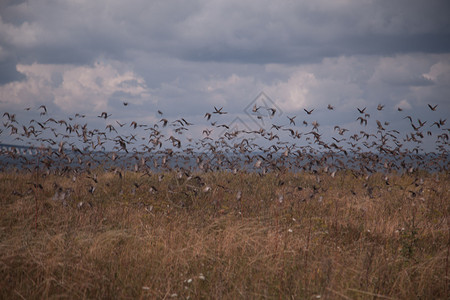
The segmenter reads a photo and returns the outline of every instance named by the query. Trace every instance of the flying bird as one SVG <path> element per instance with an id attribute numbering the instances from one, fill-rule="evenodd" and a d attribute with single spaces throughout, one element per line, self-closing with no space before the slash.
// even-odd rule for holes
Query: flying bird
<path id="1" fill-rule="evenodd" d="M 296 117 L 297 116 L 291 117 L 287 116 L 288 120 L 289 118 L 290 124 L 291 124 L 295 126 L 296 125 L 294 120 Z"/>
<path id="2" fill-rule="evenodd" d="M 162 119 L 158 122 L 162 122 L 163 123 L 163 127 L 166 127 L 168 123 L 168 120 L 164 118 Z"/>
<path id="3" fill-rule="evenodd" d="M 270 117 L 273 117 L 275 115 L 276 111 L 276 109 L 274 108 L 270 108 L 266 109 L 270 112 Z"/>
<path id="4" fill-rule="evenodd" d="M 358 117 L 357 120 L 360 120 L 360 125 L 361 125 L 365 124 L 363 125 L 367 126 L 367 119 L 361 118 L 363 117 Z"/>
<path id="5" fill-rule="evenodd" d="M 41 107 L 44 111 L 40 113 L 41 116 L 44 115 L 48 114 L 47 113 L 47 109 L 45 105 L 42 105 L 38 108 L 41 109 Z"/>
<path id="6" fill-rule="evenodd" d="M 223 107 L 222 107 L 219 109 L 214 106 L 215 111 L 212 113 L 219 114 L 227 114 L 227 112 L 223 112 L 222 109 L 223 111 Z"/>
<path id="7" fill-rule="evenodd" d="M 428 107 L 433 111 L 435 111 L 438 105 L 433 106 L 429 104 L 428 103 Z"/>
<path id="8" fill-rule="evenodd" d="M 108 116 L 107 112 L 102 112 L 101 115 L 97 116 L 100 118 L 102 118 L 106 119 L 110 116 L 112 115 L 110 113 Z"/>

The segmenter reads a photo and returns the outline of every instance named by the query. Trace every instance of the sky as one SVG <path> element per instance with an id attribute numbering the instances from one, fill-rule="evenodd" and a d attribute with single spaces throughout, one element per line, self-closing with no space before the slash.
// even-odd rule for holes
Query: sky
<path id="1" fill-rule="evenodd" d="M 287 116 L 297 115 L 297 120 L 319 121 L 322 126 L 357 126 L 358 108 L 366 107 L 372 116 L 371 125 L 377 119 L 390 122 L 402 130 L 410 128 L 405 116 L 415 116 L 432 122 L 450 115 L 450 4 L 447 0 L 326 0 L 304 1 L 246 1 L 222 0 L 218 1 L 78 0 L 67 1 L 39 0 L 26 1 L 0 0 L 0 111 L 16 113 L 17 119 L 31 118 L 26 108 L 36 112 L 40 105 L 45 105 L 51 115 L 61 117 L 81 112 L 101 127 L 99 116 L 104 110 L 115 119 L 124 122 L 133 120 L 150 123 L 159 121 L 158 109 L 165 117 L 176 118 L 181 116 L 197 124 L 207 124 L 204 114 L 222 106 L 227 112 L 228 122 L 236 118 L 250 123 L 248 108 L 263 92 L 271 106 L 276 107 L 278 116 L 288 124 Z M 428 109 L 427 104 L 438 105 L 436 112 Z M 304 109 L 314 109 L 313 115 L 306 115 Z M 380 104 L 385 105 L 382 112 L 375 108 Z M 333 111 L 326 110 L 328 103 L 334 107 Z"/>

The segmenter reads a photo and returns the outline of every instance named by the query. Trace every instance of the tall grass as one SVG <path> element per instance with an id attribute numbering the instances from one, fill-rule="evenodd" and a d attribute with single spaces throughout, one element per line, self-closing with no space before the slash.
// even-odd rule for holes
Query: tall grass
<path id="1" fill-rule="evenodd" d="M 222 299 L 255 298 L 390 299 L 449 299 L 449 222 L 450 202 L 448 174 L 390 174 L 387 181 L 384 174 L 375 174 L 369 178 L 357 177 L 350 172 L 339 172 L 334 178 L 327 174 L 287 173 L 272 173 L 262 177 L 255 173 L 239 173 L 235 175 L 224 172 L 202 174 L 197 178 L 178 178 L 175 172 L 165 173 L 162 179 L 157 174 L 148 176 L 139 173 L 127 172 L 121 175 L 96 170 L 78 175 L 75 181 L 69 176 L 47 175 L 36 180 L 35 174 L 12 172 L 0 174 L 0 299 L 83 298 L 107 299 L 114 298 L 218 298 Z M 58 197 L 57 193 L 67 192 L 67 197 Z M 97 184 L 91 180 L 95 173 Z M 88 191 L 95 185 L 94 193 Z"/>

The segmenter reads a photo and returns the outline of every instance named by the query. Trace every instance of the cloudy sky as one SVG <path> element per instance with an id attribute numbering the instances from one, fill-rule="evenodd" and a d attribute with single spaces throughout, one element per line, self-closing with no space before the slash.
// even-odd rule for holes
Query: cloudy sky
<path id="1" fill-rule="evenodd" d="M 36 0 L 0 0 L 0 110 L 15 112 L 18 118 L 27 113 L 24 108 L 36 109 L 43 103 L 53 115 L 68 115 L 82 113 L 94 118 L 103 111 L 110 112 L 115 119 L 124 121 L 134 119 L 150 122 L 158 121 L 157 109 L 170 117 L 181 116 L 202 123 L 204 113 L 213 110 L 214 106 L 223 107 L 233 116 L 245 115 L 245 108 L 262 90 L 284 115 L 298 115 L 297 121 L 307 117 L 303 109 L 315 109 L 314 114 L 325 125 L 354 123 L 358 113 L 355 107 L 366 108 L 375 116 L 377 104 L 386 105 L 379 119 L 400 120 L 406 115 L 416 115 L 425 118 L 445 117 L 450 113 L 450 2 L 445 0 L 364 0 L 266 1 L 221 0 L 217 1 L 80 0 L 66 1 Z M 428 103 L 439 106 L 435 115 L 427 108 Z M 332 115 L 326 108 L 328 103 L 336 107 Z M 397 106 L 403 107 L 403 115 L 398 115 Z M 130 103 L 126 108 L 123 101 Z"/>

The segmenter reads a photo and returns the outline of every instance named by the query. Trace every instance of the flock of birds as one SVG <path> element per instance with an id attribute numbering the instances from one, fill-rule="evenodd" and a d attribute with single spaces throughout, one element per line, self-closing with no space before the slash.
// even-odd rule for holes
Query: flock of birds
<path id="1" fill-rule="evenodd" d="M 334 126 L 332 141 L 326 142 L 319 122 L 297 121 L 297 116 L 281 116 L 275 119 L 277 108 L 260 106 L 255 104 L 251 110 L 255 120 L 270 120 L 268 128 L 261 126 L 253 130 L 246 127 L 242 130 L 232 122 L 228 124 L 223 118 L 228 114 L 222 106 L 204 114 L 204 119 L 209 125 L 205 128 L 199 128 L 184 118 L 169 120 L 161 111 L 157 111 L 158 121 L 153 124 L 145 124 L 134 121 L 124 123 L 112 119 L 112 114 L 103 111 L 95 118 L 107 124 L 104 129 L 89 128 L 85 115 L 76 114 L 66 119 L 57 120 L 50 116 L 46 106 L 42 105 L 37 109 L 39 116 L 32 119 L 26 124 L 20 124 L 15 114 L 6 112 L 2 116 L 2 126 L 0 130 L 0 138 L 7 136 L 16 146 L 3 144 L 0 150 L 0 170 L 5 171 L 14 167 L 32 172 L 37 170 L 43 174 L 53 173 L 69 176 L 75 180 L 82 174 L 93 180 L 88 192 L 94 194 L 98 181 L 94 169 L 101 168 L 112 171 L 121 177 L 125 170 L 137 172 L 150 176 L 158 176 L 159 182 L 166 172 L 176 172 L 178 178 L 188 182 L 194 178 L 199 181 L 198 189 L 208 193 L 212 188 L 203 181 L 200 174 L 213 171 L 223 171 L 235 174 L 242 172 L 255 172 L 262 176 L 271 172 L 307 172 L 335 177 L 337 171 L 350 170 L 354 176 L 363 176 L 367 179 L 374 173 L 406 172 L 411 173 L 418 170 L 437 172 L 447 172 L 449 168 L 448 151 L 450 128 L 446 127 L 446 119 L 423 121 L 406 115 L 402 118 L 410 123 L 411 131 L 403 135 L 399 131 L 389 128 L 390 123 L 376 120 L 374 129 L 367 128 L 371 117 L 366 108 L 357 108 L 356 132 L 338 125 Z M 435 150 L 431 153 L 423 153 L 422 145 L 426 139 L 434 138 Z M 65 200 L 69 190 L 55 185 L 55 200 Z M 303 109 L 307 116 L 312 115 L 316 109 Z M 427 108 L 434 112 L 438 108 L 429 104 Z M 236 199 L 242 198 L 242 192 L 237 190 Z M 199 132 L 200 138 L 194 139 L 194 132 Z M 384 106 L 379 104 L 376 111 L 382 111 Z M 327 110 L 334 111 L 334 106 L 328 105 Z M 157 188 L 152 186 L 149 192 L 156 192 Z M 133 191 L 141 185 L 135 182 Z"/>
<path id="2" fill-rule="evenodd" d="M 40 156 L 42 165 L 49 169 L 56 169 L 68 172 L 81 172 L 84 168 L 101 165 L 114 167 L 120 160 L 124 168 L 130 168 L 135 171 L 152 172 L 160 170 L 180 170 L 184 172 L 219 170 L 229 170 L 234 172 L 254 170 L 264 174 L 268 172 L 280 170 L 309 171 L 325 170 L 331 172 L 348 169 L 363 173 L 372 173 L 383 170 L 387 172 L 420 169 L 443 171 L 448 169 L 447 153 L 450 129 L 446 125 L 446 119 L 439 119 L 428 122 L 408 116 L 403 117 L 410 122 L 411 132 L 402 137 L 399 131 L 389 128 L 389 122 L 376 121 L 376 131 L 365 130 L 371 117 L 366 108 L 357 108 L 358 116 L 356 120 L 361 127 L 359 132 L 353 133 L 348 129 L 338 125 L 334 127 L 335 135 L 329 143 L 324 140 L 318 121 L 296 123 L 296 116 L 286 116 L 285 122 L 280 124 L 270 122 L 270 128 L 240 129 L 232 124 L 220 122 L 221 116 L 228 114 L 223 108 L 214 107 L 214 111 L 205 113 L 204 117 L 210 125 L 202 130 L 202 135 L 198 140 L 187 134 L 194 124 L 183 118 L 173 120 L 165 119 L 162 112 L 158 111 L 160 120 L 154 124 L 140 124 L 135 121 L 127 122 L 111 121 L 111 114 L 102 111 L 97 117 L 109 122 L 104 129 L 90 128 L 82 120 L 87 116 L 76 114 L 66 120 L 57 120 L 48 116 L 47 106 L 41 105 L 38 109 L 40 119 L 31 119 L 28 124 L 19 124 L 15 114 L 3 113 L 3 129 L 0 129 L 0 137 L 5 134 L 14 137 L 14 144 L 27 145 L 22 152 L 14 147 L 3 147 L 1 155 L 21 164 L 21 168 L 32 170 L 36 164 L 35 157 Z M 252 112 L 257 119 L 269 118 L 272 122 L 276 108 L 258 106 L 254 104 Z M 435 136 L 435 150 L 431 155 L 422 152 L 423 140 Z M 303 109 L 307 115 L 311 115 L 315 109 Z M 436 111 L 437 105 L 427 105 L 431 111 Z M 334 110 L 333 105 L 328 105 L 327 110 Z M 384 106 L 379 104 L 377 110 L 383 110 Z M 123 102 L 123 106 L 128 106 L 128 102 Z M 119 135 L 119 130 L 126 132 Z M 3 169 L 8 166 L 3 162 Z"/>

